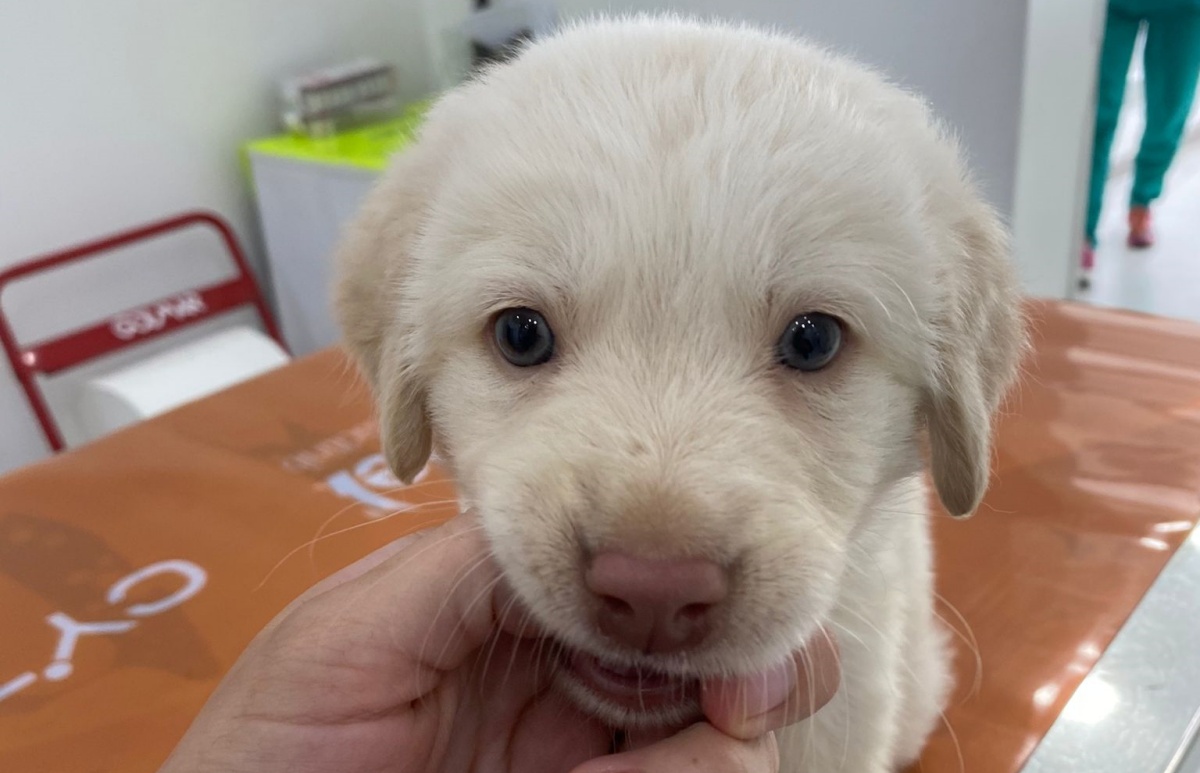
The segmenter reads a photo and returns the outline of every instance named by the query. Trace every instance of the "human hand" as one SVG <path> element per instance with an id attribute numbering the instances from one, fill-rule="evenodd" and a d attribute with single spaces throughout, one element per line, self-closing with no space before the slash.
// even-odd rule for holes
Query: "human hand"
<path id="1" fill-rule="evenodd" d="M 550 687 L 545 640 L 528 624 L 529 616 L 508 614 L 513 605 L 478 524 L 467 515 L 439 527 L 390 545 L 323 581 L 294 602 L 257 636 L 221 684 L 159 773 L 508 773 L 653 773 L 657 771 L 776 771 L 779 764 L 772 731 L 806 717 L 833 697 L 838 682 L 837 655 L 827 637 L 819 637 L 794 661 L 770 673 L 703 685 L 704 722 L 645 735 L 630 735 L 625 749 L 612 755 L 613 730 L 581 712 Z"/>

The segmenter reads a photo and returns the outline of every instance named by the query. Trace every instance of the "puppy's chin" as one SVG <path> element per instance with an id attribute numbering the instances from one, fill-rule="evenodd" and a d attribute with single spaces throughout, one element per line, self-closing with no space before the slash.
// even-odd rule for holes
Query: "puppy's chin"
<path id="1" fill-rule="evenodd" d="M 688 724 L 701 718 L 700 699 L 700 684 L 698 679 L 637 666 L 622 666 L 576 650 L 564 650 L 559 659 L 555 675 L 555 686 L 584 711 L 614 727 L 625 729 L 638 729 Z"/>

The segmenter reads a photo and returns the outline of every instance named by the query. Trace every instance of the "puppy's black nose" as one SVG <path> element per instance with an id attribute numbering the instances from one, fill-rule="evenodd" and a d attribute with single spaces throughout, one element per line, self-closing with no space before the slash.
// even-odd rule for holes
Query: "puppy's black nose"
<path id="1" fill-rule="evenodd" d="M 601 633 L 621 644 L 645 653 L 674 652 L 697 646 L 708 634 L 712 625 L 713 610 L 728 596 L 728 579 L 725 570 L 714 562 L 700 559 L 662 560 L 646 559 L 619 552 L 606 552 L 595 556 L 585 575 L 586 587 L 598 599 L 596 623 Z"/>

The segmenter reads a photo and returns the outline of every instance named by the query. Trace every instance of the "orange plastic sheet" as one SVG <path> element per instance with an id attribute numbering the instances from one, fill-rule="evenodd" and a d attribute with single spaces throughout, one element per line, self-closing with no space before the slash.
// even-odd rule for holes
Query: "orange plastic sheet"
<path id="1" fill-rule="evenodd" d="M 400 490 L 379 453 L 369 400 L 340 354 L 330 350 L 116 435 L 0 479 L 0 772 L 23 773 L 117 770 L 130 773 L 155 771 L 244 646 L 284 605 L 315 581 L 390 540 L 453 515 L 453 486 L 435 466 L 415 486 Z M 1197 519 L 1200 495 L 1200 326 L 1073 305 L 1033 304 L 1037 351 L 1000 427 L 995 482 L 978 516 L 966 522 L 935 518 L 941 614 L 959 635 L 959 693 L 918 768 L 925 773 L 1009 773 L 1018 769 Z"/>

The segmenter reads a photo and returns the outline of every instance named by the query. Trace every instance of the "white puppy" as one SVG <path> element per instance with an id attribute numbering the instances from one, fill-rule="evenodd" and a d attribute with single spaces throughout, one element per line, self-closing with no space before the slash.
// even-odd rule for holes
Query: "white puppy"
<path id="1" fill-rule="evenodd" d="M 542 624 L 566 646 L 558 683 L 584 706 L 615 724 L 634 727 L 694 713 L 697 677 L 765 669 L 822 629 L 837 635 L 842 655 L 843 683 L 832 704 L 781 738 L 785 771 L 880 773 L 914 759 L 937 721 L 949 686 L 948 650 L 933 612 L 922 439 L 927 429 L 933 481 L 948 511 L 965 516 L 977 506 L 989 479 L 991 418 L 1015 373 L 1025 337 L 1004 232 L 965 175 L 957 153 L 920 102 L 866 70 L 784 35 L 669 19 L 643 18 L 577 25 L 440 99 L 414 147 L 401 154 L 367 202 L 341 251 L 338 308 L 347 343 L 377 394 L 387 458 L 404 480 L 421 470 L 434 446 L 454 471 L 464 502 L 479 512 L 503 572 Z"/>

